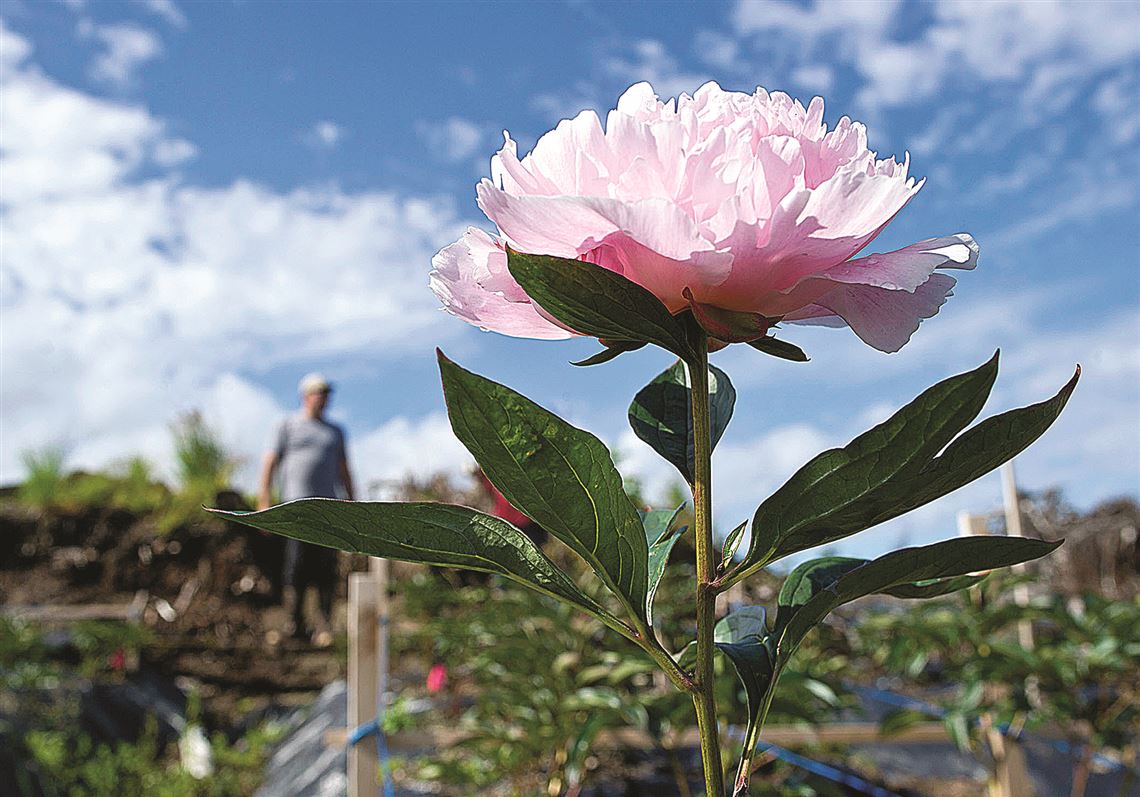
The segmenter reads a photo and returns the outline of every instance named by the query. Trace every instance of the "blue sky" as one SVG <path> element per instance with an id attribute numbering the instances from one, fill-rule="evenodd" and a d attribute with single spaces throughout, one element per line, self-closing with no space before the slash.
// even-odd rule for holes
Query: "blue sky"
<path id="1" fill-rule="evenodd" d="M 635 390 L 670 362 L 664 354 L 643 351 L 590 370 L 566 364 L 594 351 L 590 342 L 541 343 L 482 333 L 441 312 L 426 285 L 431 255 L 471 225 L 491 228 L 474 204 L 474 187 L 507 128 L 524 151 L 558 120 L 590 107 L 604 113 L 629 84 L 648 79 L 665 98 L 715 79 L 726 88 L 784 90 L 805 101 L 822 94 L 830 125 L 846 114 L 867 123 L 880 156 L 912 154 L 912 173 L 929 181 L 871 248 L 881 252 L 937 235 L 970 231 L 983 247 L 979 270 L 961 276 L 955 297 L 895 356 L 871 351 L 846 330 L 791 328 L 786 335 L 814 356 L 809 365 L 782 364 L 738 345 L 714 357 L 740 391 L 736 415 L 716 455 L 718 526 L 730 529 L 812 454 L 861 432 L 940 377 L 977 365 L 1001 346 L 1004 366 L 987 413 L 1050 396 L 1081 361 L 1086 375 L 1064 418 L 1017 463 L 1023 488 L 1062 487 L 1079 506 L 1140 490 L 1140 9 L 1135 3 L 778 2 L 758 3 L 355 3 L 21 2 L 4 4 L 0 122 L 0 285 L 3 425 L 0 481 L 19 479 L 21 451 L 62 444 L 73 467 L 101 467 L 138 451 L 169 467 L 168 423 L 182 410 L 200 408 L 246 464 L 238 474 L 247 488 L 275 421 L 293 407 L 298 376 L 317 367 L 339 382 L 334 414 L 350 432 L 354 469 L 362 482 L 467 466 L 447 427 L 432 352 L 437 344 L 467 367 L 512 386 L 604 438 L 654 495 L 674 476 L 631 436 L 623 413 Z M 864 554 L 952 535 L 957 510 L 987 511 L 999 503 L 999 482 L 993 475 L 930 507 L 852 540 L 845 549 Z"/>

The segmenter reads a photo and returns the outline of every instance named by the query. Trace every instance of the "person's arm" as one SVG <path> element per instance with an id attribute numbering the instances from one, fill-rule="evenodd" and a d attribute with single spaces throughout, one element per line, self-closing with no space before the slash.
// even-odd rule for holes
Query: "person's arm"
<path id="1" fill-rule="evenodd" d="M 258 510 L 268 509 L 272 504 L 271 494 L 273 478 L 280 464 L 287 445 L 287 431 L 286 424 L 284 421 L 277 429 L 271 445 L 264 458 L 259 481 L 258 502 Z"/>
<path id="2" fill-rule="evenodd" d="M 355 496 L 353 482 L 348 462 L 345 440 L 342 431 L 340 442 L 340 453 L 338 469 L 340 480 L 348 500 L 355 500 Z"/>
<path id="3" fill-rule="evenodd" d="M 259 483 L 258 502 L 258 510 L 269 509 L 271 503 L 271 488 L 273 477 L 280 460 L 279 453 L 275 450 L 270 450 L 264 457 Z"/>
<path id="4" fill-rule="evenodd" d="M 342 457 L 339 468 L 340 477 L 346 496 L 347 500 L 355 500 L 353 483 L 351 474 L 346 457 Z"/>

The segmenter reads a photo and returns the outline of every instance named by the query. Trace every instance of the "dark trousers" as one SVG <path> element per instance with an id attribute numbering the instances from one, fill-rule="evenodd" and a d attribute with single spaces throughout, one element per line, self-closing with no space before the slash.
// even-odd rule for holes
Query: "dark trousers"
<path id="1" fill-rule="evenodd" d="M 287 539 L 284 559 L 283 586 L 295 588 L 296 600 L 293 619 L 297 628 L 303 627 L 303 606 L 306 589 L 311 585 L 316 587 L 318 591 L 320 610 L 326 619 L 331 619 L 338 572 L 337 550 L 302 542 L 294 539 Z"/>

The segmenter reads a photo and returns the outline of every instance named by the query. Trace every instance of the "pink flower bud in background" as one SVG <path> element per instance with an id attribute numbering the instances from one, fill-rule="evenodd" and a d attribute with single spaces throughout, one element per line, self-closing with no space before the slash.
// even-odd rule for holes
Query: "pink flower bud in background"
<path id="1" fill-rule="evenodd" d="M 436 694 L 446 688 L 448 678 L 446 666 L 441 663 L 436 663 L 430 669 L 427 677 L 426 684 L 429 694 Z"/>
<path id="2" fill-rule="evenodd" d="M 477 190 L 479 205 L 500 232 L 494 236 L 473 228 L 434 257 L 431 286 L 449 312 L 484 329 L 521 337 L 557 339 L 573 335 L 539 311 L 508 272 L 505 244 L 524 252 L 582 259 L 615 271 L 648 289 L 674 313 L 696 304 L 797 322 L 850 326 L 865 342 L 884 351 L 898 351 L 925 318 L 932 317 L 950 294 L 956 280 L 936 269 L 975 267 L 979 249 L 967 234 L 928 239 L 893 252 L 855 258 L 923 185 L 908 175 L 910 161 L 880 160 L 868 149 L 866 127 L 845 117 L 829 132 L 823 121 L 823 99 L 815 97 L 806 109 L 786 94 L 727 92 L 711 81 L 690 96 L 662 103 L 647 82 L 631 86 L 608 116 L 605 128 L 592 110 L 557 124 L 521 161 L 509 136 Z"/>

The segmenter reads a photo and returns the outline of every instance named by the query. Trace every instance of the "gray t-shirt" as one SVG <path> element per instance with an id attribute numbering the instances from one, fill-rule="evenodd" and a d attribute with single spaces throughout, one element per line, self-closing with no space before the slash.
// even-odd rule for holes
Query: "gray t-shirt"
<path id="1" fill-rule="evenodd" d="M 287 501 L 307 497 L 337 498 L 337 487 L 340 482 L 340 464 L 345 456 L 345 437 L 341 428 L 327 421 L 309 418 L 303 415 L 296 415 L 285 419 L 279 427 L 273 448 L 279 457 L 279 481 L 282 499 Z"/>

